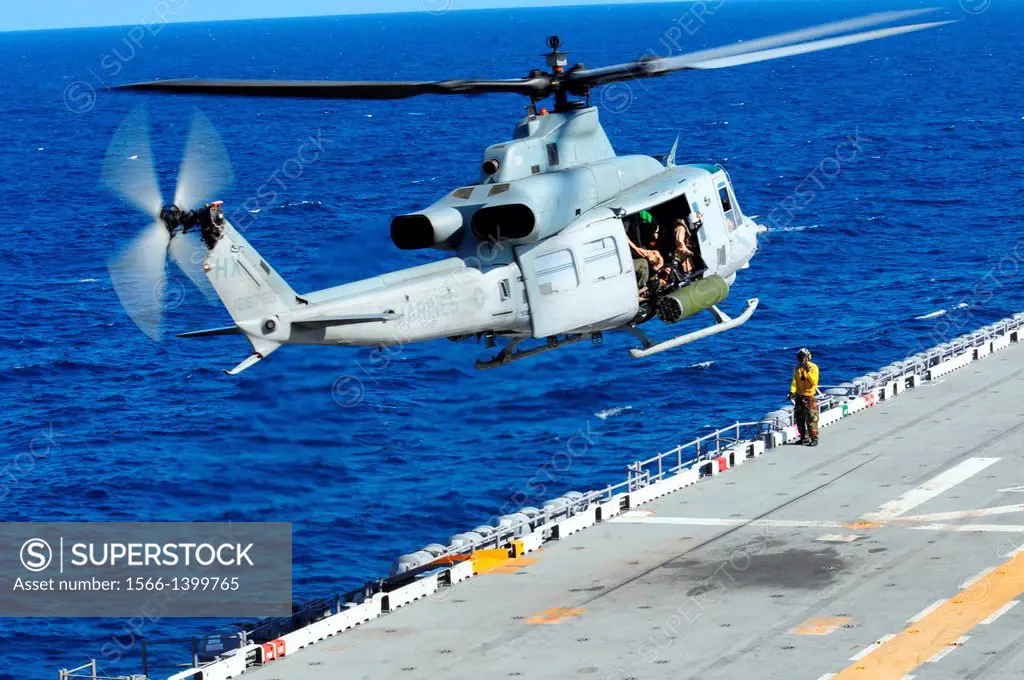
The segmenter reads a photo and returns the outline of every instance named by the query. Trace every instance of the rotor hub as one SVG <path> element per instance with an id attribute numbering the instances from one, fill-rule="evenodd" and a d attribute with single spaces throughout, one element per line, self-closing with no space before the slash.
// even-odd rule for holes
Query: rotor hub
<path id="1" fill-rule="evenodd" d="M 177 206 L 172 204 L 163 207 L 160 212 L 159 216 L 161 221 L 170 234 L 173 236 L 186 224 L 187 213 Z"/>
<path id="2" fill-rule="evenodd" d="M 173 239 L 178 233 L 187 233 L 198 227 L 202 238 L 208 248 L 212 249 L 222 236 L 226 220 L 223 208 L 223 202 L 219 201 L 205 205 L 202 209 L 186 211 L 175 205 L 168 205 L 161 209 L 160 216 L 161 221 Z"/>
<path id="3" fill-rule="evenodd" d="M 568 52 L 560 51 L 561 41 L 557 35 L 552 35 L 547 40 L 547 45 L 551 48 L 551 52 L 545 55 L 547 63 L 553 74 L 559 74 L 564 73 L 567 62 Z"/>

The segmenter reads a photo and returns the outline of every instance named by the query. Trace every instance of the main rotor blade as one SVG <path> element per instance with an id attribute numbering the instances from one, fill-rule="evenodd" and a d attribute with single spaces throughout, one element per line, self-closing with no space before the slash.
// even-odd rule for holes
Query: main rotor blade
<path id="1" fill-rule="evenodd" d="M 122 254 L 109 263 L 108 267 L 114 287 L 123 307 L 130 317 L 146 335 L 155 340 L 160 339 L 162 314 L 166 284 L 166 256 L 169 234 L 162 222 L 156 222 L 146 229 L 129 244 Z"/>
<path id="2" fill-rule="evenodd" d="M 837 43 L 827 40 L 807 41 L 870 27 L 933 12 L 936 8 L 885 12 L 829 23 L 720 47 L 697 51 L 673 57 L 644 59 L 629 63 L 606 67 L 569 72 L 570 87 L 575 83 L 588 87 L 629 79 L 660 76 L 677 71 L 707 68 L 720 68 L 815 51 L 896 35 L 950 22 L 938 22 L 853 34 L 834 39 Z M 780 48 L 777 53 L 748 61 L 738 60 L 734 63 L 726 62 L 724 58 L 742 55 L 768 52 L 773 48 Z M 784 52 L 782 46 L 797 47 L 797 45 L 812 46 L 799 51 Z M 720 65 L 710 66 L 706 64 L 720 60 Z"/>
<path id="3" fill-rule="evenodd" d="M 954 23 L 954 21 L 938 21 L 883 29 L 786 46 L 782 47 L 692 63 L 686 68 L 695 69 L 714 69 L 731 67 L 803 54 L 889 37 Z"/>
<path id="4" fill-rule="evenodd" d="M 137 107 L 119 126 L 109 147 L 101 169 L 102 183 L 110 190 L 154 219 L 158 218 L 163 203 L 154 162 L 150 140 L 148 115 L 144 107 Z"/>
<path id="5" fill-rule="evenodd" d="M 173 203 L 184 211 L 199 207 L 206 201 L 216 200 L 220 191 L 230 185 L 235 178 L 227 150 L 218 132 L 208 118 L 198 110 L 194 114 L 186 143 Z"/>
<path id="6" fill-rule="evenodd" d="M 461 80 L 410 82 L 356 81 L 199 80 L 169 80 L 139 83 L 123 86 L 117 89 L 193 94 L 315 99 L 359 99 L 376 100 L 399 99 L 428 94 L 449 95 L 454 94 L 515 93 L 538 97 L 544 96 L 551 91 L 551 77 L 543 76 L 509 80 Z"/>

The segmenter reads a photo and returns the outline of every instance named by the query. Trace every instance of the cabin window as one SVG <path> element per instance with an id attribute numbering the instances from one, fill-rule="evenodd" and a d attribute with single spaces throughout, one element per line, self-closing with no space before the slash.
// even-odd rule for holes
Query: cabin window
<path id="1" fill-rule="evenodd" d="M 504 184 L 498 184 L 493 186 L 490 190 L 488 194 L 489 197 L 509 191 L 510 185 L 506 183 Z"/>
<path id="2" fill-rule="evenodd" d="M 726 185 L 719 186 L 719 193 L 725 221 L 728 231 L 732 232 L 737 228 L 738 224 L 730 191 Z"/>
<path id="3" fill-rule="evenodd" d="M 568 249 L 563 249 L 538 256 L 535 261 L 538 288 L 542 294 L 547 295 L 570 291 L 578 288 L 579 280 L 576 265 L 572 252 Z"/>
<path id="4" fill-rule="evenodd" d="M 622 273 L 622 265 L 615 239 L 610 236 L 584 243 L 582 249 L 586 269 L 592 281 L 599 281 L 617 276 Z"/>
<path id="5" fill-rule="evenodd" d="M 452 192 L 452 196 L 456 198 L 463 199 L 468 199 L 471 197 L 475 187 L 463 187 L 456 190 Z"/>
<path id="6" fill-rule="evenodd" d="M 559 153 L 557 144 L 548 144 L 546 148 L 547 148 L 548 164 L 550 166 L 557 166 L 559 163 Z"/>

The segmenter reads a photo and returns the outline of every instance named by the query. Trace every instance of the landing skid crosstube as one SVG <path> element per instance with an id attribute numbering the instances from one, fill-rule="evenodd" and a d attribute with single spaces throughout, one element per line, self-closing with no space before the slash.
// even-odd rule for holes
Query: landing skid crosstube
<path id="1" fill-rule="evenodd" d="M 589 338 L 596 344 L 601 344 L 603 339 L 602 332 L 570 334 L 565 336 L 548 338 L 546 345 L 527 350 L 515 351 L 525 338 L 517 338 L 513 340 L 490 360 L 476 360 L 476 369 L 483 370 L 497 368 L 518 360 L 527 358 L 582 341 Z"/>
<path id="2" fill-rule="evenodd" d="M 624 326 L 614 330 L 622 330 L 639 339 L 644 348 L 630 348 L 630 355 L 635 358 L 647 357 L 668 350 L 732 329 L 744 324 L 752 315 L 760 302 L 757 298 L 748 300 L 747 307 L 739 317 L 732 318 L 713 305 L 708 311 L 715 317 L 715 323 L 708 327 L 655 344 L 651 342 L 644 332 L 632 325 Z M 527 358 L 582 341 L 589 338 L 596 344 L 601 344 L 603 337 L 602 332 L 589 332 L 549 338 L 546 345 L 526 350 L 516 350 L 525 338 L 515 338 L 491 359 L 476 361 L 476 368 L 482 370 L 497 368 L 519 360 Z"/>

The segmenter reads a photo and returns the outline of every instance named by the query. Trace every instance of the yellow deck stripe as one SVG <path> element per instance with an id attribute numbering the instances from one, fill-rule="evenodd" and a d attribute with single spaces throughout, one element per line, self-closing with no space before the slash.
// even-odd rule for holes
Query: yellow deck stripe
<path id="1" fill-rule="evenodd" d="M 978 625 L 1024 592 L 1024 553 L 1019 553 L 918 620 L 910 624 L 902 631 L 836 675 L 833 680 L 899 680 L 919 666 L 946 649 L 959 646 L 961 638 Z"/>

